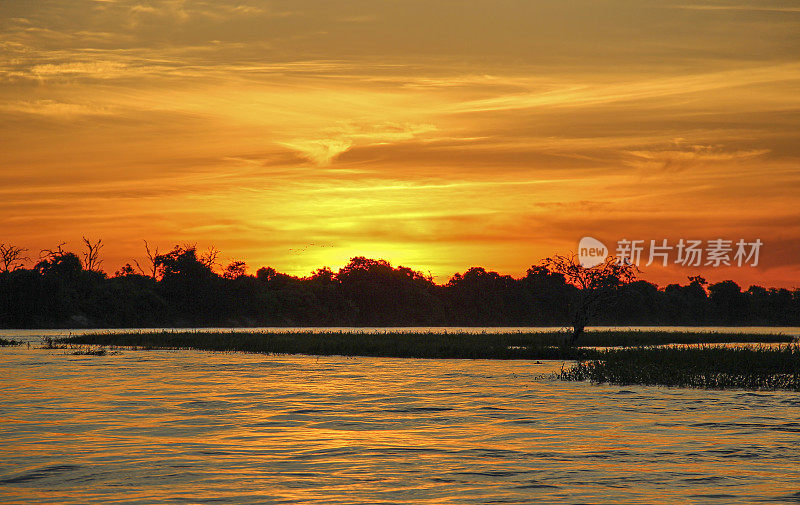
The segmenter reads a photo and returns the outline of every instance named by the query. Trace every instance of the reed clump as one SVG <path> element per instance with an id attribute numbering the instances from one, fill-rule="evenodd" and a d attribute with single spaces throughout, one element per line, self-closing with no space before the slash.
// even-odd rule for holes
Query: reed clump
<path id="1" fill-rule="evenodd" d="M 69 354 L 77 356 L 105 356 L 109 354 L 106 348 L 100 348 L 94 349 L 91 348 L 87 349 L 80 349 L 70 353 Z"/>
<path id="2" fill-rule="evenodd" d="M 646 347 L 598 350 L 592 359 L 584 360 L 561 372 L 560 376 L 562 380 L 629 385 L 656 385 L 712 389 L 787 390 L 800 391 L 800 347 L 796 343 L 777 347 L 755 346 L 714 347 L 710 346 Z"/>

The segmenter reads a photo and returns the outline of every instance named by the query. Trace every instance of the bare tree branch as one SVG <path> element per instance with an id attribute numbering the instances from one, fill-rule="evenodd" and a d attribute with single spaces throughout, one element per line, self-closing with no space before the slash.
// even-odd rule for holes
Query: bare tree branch
<path id="1" fill-rule="evenodd" d="M 0 272 L 7 272 L 16 270 L 23 267 L 26 261 L 30 261 L 29 257 L 22 255 L 29 250 L 27 249 L 17 247 L 11 244 L 0 243 Z"/>
<path id="2" fill-rule="evenodd" d="M 133 260 L 142 275 L 150 277 L 155 280 L 157 278 L 158 266 L 156 259 L 159 255 L 159 249 L 157 246 L 152 250 L 146 240 L 143 240 L 147 257 L 149 263 L 146 271 L 135 258 Z"/>
<path id="3" fill-rule="evenodd" d="M 571 253 L 567 255 L 557 255 L 542 260 L 542 266 L 553 272 L 562 274 L 567 282 L 577 288 L 577 298 L 572 309 L 573 327 L 574 331 L 568 344 L 573 345 L 583 333 L 585 328 L 589 323 L 614 296 L 620 287 L 636 280 L 638 269 L 635 265 L 620 261 L 616 258 L 609 257 L 601 264 L 591 268 L 586 268 L 582 266 L 577 255 Z"/>
<path id="4" fill-rule="evenodd" d="M 39 254 L 39 261 L 52 261 L 67 254 L 67 252 L 63 250 L 63 246 L 67 243 L 62 241 L 55 249 L 42 249 Z"/>
<path id="5" fill-rule="evenodd" d="M 92 242 L 85 237 L 81 237 L 86 247 L 86 251 L 82 253 L 84 269 L 88 271 L 100 271 L 100 266 L 103 262 L 99 257 L 99 253 L 103 246 L 102 239 L 98 239 L 96 242 Z"/>
<path id="6" fill-rule="evenodd" d="M 201 263 L 213 271 L 215 266 L 218 266 L 217 262 L 217 258 L 220 252 L 215 246 L 211 245 L 206 251 L 202 253 L 198 259 L 200 263 Z"/>

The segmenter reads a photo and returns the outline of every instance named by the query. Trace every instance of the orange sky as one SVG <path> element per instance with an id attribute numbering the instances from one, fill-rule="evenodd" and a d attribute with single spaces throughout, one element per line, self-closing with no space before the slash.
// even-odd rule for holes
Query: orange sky
<path id="1" fill-rule="evenodd" d="M 573 250 L 585 234 L 613 244 L 619 239 L 761 239 L 764 244 L 759 268 L 644 269 L 644 278 L 663 284 L 700 272 L 713 281 L 731 278 L 742 284 L 800 287 L 800 7 L 797 2 L 738 2 L 461 0 L 241 1 L 4 0 L 0 5 L 0 239 L 35 251 L 67 241 L 67 248 L 79 249 L 81 235 L 104 238 L 104 268 L 110 272 L 143 253 L 142 238 L 164 250 L 177 243 L 215 244 L 224 260 L 245 259 L 252 270 L 265 265 L 301 276 L 322 265 L 338 268 L 354 255 L 378 257 L 435 274 L 440 281 L 475 264 L 518 276 L 545 255 Z"/>

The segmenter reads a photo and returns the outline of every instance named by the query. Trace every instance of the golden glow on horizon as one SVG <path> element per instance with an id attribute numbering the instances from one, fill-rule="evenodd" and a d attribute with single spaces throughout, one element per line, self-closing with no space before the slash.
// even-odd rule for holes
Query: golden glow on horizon
<path id="1" fill-rule="evenodd" d="M 589 234 L 611 244 L 620 238 L 760 238 L 765 242 L 762 268 L 702 271 L 711 279 L 785 286 L 800 285 L 800 149 L 798 37 L 800 14 L 780 2 L 756 7 L 739 1 L 692 6 L 659 2 L 488 2 L 353 2 L 338 9 L 323 0 L 248 2 L 81 0 L 68 3 L 10 0 L 0 6 L 0 240 L 36 250 L 64 242 L 77 249 L 81 235 L 103 237 L 106 271 L 143 254 L 142 238 L 165 249 L 182 242 L 214 243 L 228 259 L 245 259 L 252 269 L 267 265 L 299 276 L 325 265 L 337 268 L 356 255 L 378 257 L 433 273 L 440 281 L 475 264 L 517 275 L 544 256 L 576 248 L 578 238 Z M 647 269 L 644 276 L 659 283 L 678 281 L 697 271 Z"/>

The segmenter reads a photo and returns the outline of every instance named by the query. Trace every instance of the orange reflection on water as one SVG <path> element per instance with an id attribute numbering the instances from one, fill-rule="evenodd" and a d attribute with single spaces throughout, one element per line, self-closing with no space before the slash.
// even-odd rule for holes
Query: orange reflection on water
<path id="1" fill-rule="evenodd" d="M 277 356 L 179 351 L 123 351 L 105 356 L 69 356 L 62 350 L 7 348 L 0 353 L 2 432 L 0 491 L 1 496 L 69 503 L 115 500 L 123 489 L 127 499 L 148 501 L 217 499 L 247 503 L 270 498 L 317 503 L 346 502 L 449 503 L 462 501 L 527 500 L 637 501 L 679 504 L 702 495 L 726 496 L 726 503 L 789 496 L 796 492 L 796 422 L 799 404 L 792 394 L 605 386 L 560 382 L 550 375 L 561 368 L 561 362 L 438 360 Z"/>

